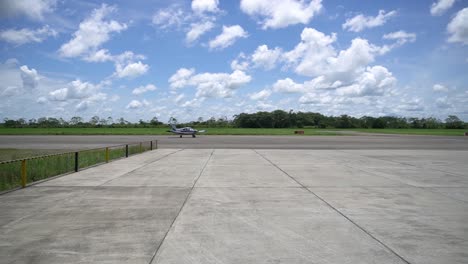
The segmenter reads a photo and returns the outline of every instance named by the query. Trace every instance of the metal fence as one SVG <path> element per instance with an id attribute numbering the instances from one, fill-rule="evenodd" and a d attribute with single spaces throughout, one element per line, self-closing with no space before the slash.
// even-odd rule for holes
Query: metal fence
<path id="1" fill-rule="evenodd" d="M 28 184 L 56 176 L 73 172 L 77 172 L 82 169 L 100 164 L 107 163 L 113 160 L 127 157 L 155 149 L 157 149 L 157 140 L 152 141 L 139 142 L 99 148 L 82 150 L 34 157 L 0 162 L 0 192 L 28 186 Z"/>

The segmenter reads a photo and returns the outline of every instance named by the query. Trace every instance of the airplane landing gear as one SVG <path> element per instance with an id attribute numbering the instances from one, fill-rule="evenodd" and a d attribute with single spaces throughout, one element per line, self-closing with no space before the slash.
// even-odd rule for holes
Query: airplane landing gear
<path id="1" fill-rule="evenodd" d="M 192 134 L 192 137 L 195 138 L 197 136 L 194 134 Z"/>
<path id="2" fill-rule="evenodd" d="M 182 135 L 180 135 L 180 138 L 182 138 Z"/>

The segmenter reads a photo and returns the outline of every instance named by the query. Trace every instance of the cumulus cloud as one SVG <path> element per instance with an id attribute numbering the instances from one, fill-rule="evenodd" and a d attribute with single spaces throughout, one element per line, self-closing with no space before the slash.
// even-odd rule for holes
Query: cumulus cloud
<path id="1" fill-rule="evenodd" d="M 191 4 L 191 7 L 194 12 L 198 13 L 211 12 L 215 12 L 219 11 L 218 7 L 219 1 L 217 0 L 193 0 Z"/>
<path id="2" fill-rule="evenodd" d="M 68 83 L 67 87 L 55 90 L 49 93 L 49 101 L 64 101 L 76 99 L 83 99 L 90 98 L 94 95 L 98 94 L 99 86 L 88 82 L 83 82 L 78 79 Z"/>
<path id="3" fill-rule="evenodd" d="M 408 33 L 404 31 L 400 30 L 401 31 L 398 31 L 386 34 L 383 37 L 383 39 L 392 40 L 396 40 L 398 45 L 402 45 L 408 42 L 414 42 L 416 39 L 416 34 L 414 33 Z"/>
<path id="4" fill-rule="evenodd" d="M 270 89 L 264 89 L 260 91 L 259 92 L 250 94 L 249 96 L 251 100 L 265 100 L 269 97 L 271 96 L 272 92 Z"/>
<path id="5" fill-rule="evenodd" d="M 190 44 L 191 43 L 192 43 L 198 39 L 204 34 L 209 31 L 215 26 L 213 22 L 209 21 L 203 21 L 205 22 L 193 23 L 190 26 L 190 30 L 187 32 L 186 37 L 186 42 Z"/>
<path id="6" fill-rule="evenodd" d="M 180 104 L 181 102 L 185 97 L 185 95 L 183 94 L 181 94 L 177 96 L 176 97 L 174 100 L 174 101 L 176 104 Z"/>
<path id="7" fill-rule="evenodd" d="M 148 65 L 141 62 L 142 61 L 137 61 L 139 62 L 130 63 L 124 66 L 118 63 L 116 65 L 116 70 L 115 75 L 119 78 L 134 78 L 141 75 L 145 74 L 149 69 Z"/>
<path id="8" fill-rule="evenodd" d="M 243 53 L 240 53 L 237 58 L 232 61 L 230 65 L 232 70 L 237 70 L 246 71 L 249 67 L 248 57 Z"/>
<path id="9" fill-rule="evenodd" d="M 454 43 L 456 42 L 460 42 L 465 45 L 468 45 L 468 7 L 457 12 L 455 16 L 450 22 L 447 27 L 447 30 L 450 35 L 448 39 L 448 42 Z"/>
<path id="10" fill-rule="evenodd" d="M 433 87 L 433 91 L 438 92 L 448 92 L 448 88 L 441 84 L 434 84 Z"/>
<path id="11" fill-rule="evenodd" d="M 0 17 L 8 17 L 22 15 L 34 20 L 43 20 L 45 15 L 53 12 L 56 6 L 57 0 L 18 0 L 10 1 L 3 1 L 0 5 Z"/>
<path id="12" fill-rule="evenodd" d="M 253 54 L 251 59 L 253 64 L 254 64 L 254 67 L 261 67 L 268 70 L 273 69 L 276 65 L 276 64 L 279 60 L 282 53 L 282 50 L 278 48 L 270 49 L 269 49 L 267 45 L 262 45 L 258 47 L 257 48 Z"/>
<path id="13" fill-rule="evenodd" d="M 391 73 L 385 67 L 381 66 L 376 66 L 372 67 L 368 67 L 355 82 L 351 85 L 339 88 L 336 92 L 341 95 L 358 96 L 378 96 L 382 95 L 386 92 L 396 84 L 396 80 Z"/>
<path id="14" fill-rule="evenodd" d="M 50 36 L 56 36 L 57 32 L 46 25 L 46 26 L 34 30 L 26 28 L 20 29 L 9 29 L 0 31 L 0 40 L 16 45 L 22 45 L 28 43 L 34 42 L 39 43 L 43 41 Z"/>
<path id="15" fill-rule="evenodd" d="M 295 82 L 291 79 L 289 78 L 285 78 L 287 79 L 278 80 L 273 84 L 273 88 L 275 92 L 292 93 L 300 93 L 305 92 L 304 84 L 300 84 Z"/>
<path id="16" fill-rule="evenodd" d="M 189 81 L 191 77 L 195 72 L 196 71 L 192 68 L 193 69 L 180 68 L 177 72 L 170 77 L 169 81 L 171 89 L 176 89 L 185 87 L 189 85 Z"/>
<path id="17" fill-rule="evenodd" d="M 289 67 L 294 67 L 295 72 L 301 75 L 309 76 L 313 77 L 323 75 L 332 80 L 340 80 L 345 82 L 355 78 L 357 74 L 365 70 L 366 66 L 374 61 L 376 56 L 387 52 L 388 48 L 376 46 L 364 39 L 358 38 L 353 39 L 350 46 L 345 50 L 337 51 L 332 45 L 336 40 L 336 34 L 327 35 L 312 28 L 305 28 L 301 35 L 301 41 L 294 49 L 283 54 L 283 59 L 288 63 Z"/>
<path id="18" fill-rule="evenodd" d="M 210 49 L 223 49 L 234 44 L 237 39 L 242 38 L 247 38 L 248 34 L 242 27 L 238 25 L 233 25 L 235 26 L 223 26 L 223 30 L 221 34 L 219 35 L 214 39 L 209 42 L 209 45 Z"/>
<path id="19" fill-rule="evenodd" d="M 172 89 L 176 89 L 190 86 L 197 87 L 196 97 L 215 97 L 222 98 L 231 97 L 235 90 L 250 82 L 252 77 L 239 70 L 236 70 L 230 74 L 226 73 L 205 73 L 195 74 L 195 69 L 190 69 L 180 68 L 175 74 L 170 77 L 169 82 Z"/>
<path id="20" fill-rule="evenodd" d="M 187 16 L 187 15 L 179 6 L 175 5 L 170 6 L 170 7 L 158 10 L 153 16 L 152 19 L 152 23 L 162 29 L 168 29 L 172 27 L 176 27 L 177 28 L 181 27 L 185 22 L 186 24 Z"/>
<path id="21" fill-rule="evenodd" d="M 245 13 L 253 17 L 258 19 L 258 23 L 265 29 L 271 28 L 274 29 L 286 27 L 290 25 L 301 24 L 308 24 L 311 20 L 322 8 L 321 0 L 311 0 L 307 1 L 291 0 L 242 0 L 240 4 L 241 10 Z"/>
<path id="22" fill-rule="evenodd" d="M 350 31 L 356 32 L 360 32 L 365 29 L 368 28 L 372 28 L 380 26 L 386 23 L 386 21 L 397 14 L 397 12 L 395 11 L 391 11 L 387 13 L 383 10 L 379 10 L 379 11 L 378 15 L 374 17 L 370 16 L 365 16 L 362 14 L 360 14 L 352 18 L 346 20 L 346 21 L 342 26 L 343 29 Z"/>
<path id="23" fill-rule="evenodd" d="M 23 88 L 28 89 L 32 89 L 36 88 L 40 77 L 39 76 L 36 70 L 32 68 L 30 69 L 25 65 L 24 65 L 20 67 L 21 74 L 21 78 L 23 83 Z"/>
<path id="24" fill-rule="evenodd" d="M 157 88 L 156 86 L 152 84 L 149 84 L 145 86 L 140 86 L 136 88 L 132 91 L 132 94 L 137 95 L 139 95 L 150 91 L 154 91 L 158 89 Z"/>
<path id="25" fill-rule="evenodd" d="M 95 51 L 91 52 L 87 55 L 84 58 L 85 61 L 92 62 L 103 62 L 110 61 L 114 60 L 114 58 L 109 52 L 107 49 L 102 49 Z"/>
<path id="26" fill-rule="evenodd" d="M 68 42 L 62 45 L 59 50 L 60 57 L 75 57 L 92 52 L 99 48 L 101 45 L 109 40 L 112 33 L 117 32 L 117 33 L 127 29 L 127 24 L 122 24 L 114 20 L 106 20 L 107 16 L 116 10 L 117 8 L 103 4 L 100 8 L 94 9 L 91 15 L 80 23 L 79 28 L 73 35 L 73 38 Z"/>
<path id="27" fill-rule="evenodd" d="M 435 16 L 439 16 L 446 12 L 446 11 L 452 7 L 455 2 L 455 0 L 438 0 L 437 2 L 433 3 L 432 4 L 430 10 L 431 15 Z"/>
<path id="28" fill-rule="evenodd" d="M 145 106 L 149 106 L 151 104 L 148 101 L 144 100 L 140 102 L 141 101 L 136 100 L 132 100 L 126 107 L 126 109 L 136 109 L 141 108 Z"/>

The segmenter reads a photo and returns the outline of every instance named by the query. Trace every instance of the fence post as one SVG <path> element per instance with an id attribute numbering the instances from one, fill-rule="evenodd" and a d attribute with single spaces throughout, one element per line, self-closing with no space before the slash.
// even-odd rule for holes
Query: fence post
<path id="1" fill-rule="evenodd" d="M 128 145 L 127 143 L 126 148 L 126 157 L 128 157 L 129 156 Z"/>
<path id="2" fill-rule="evenodd" d="M 79 151 L 75 152 L 75 172 L 78 172 L 79 170 L 79 152 L 77 152 Z"/>
<path id="3" fill-rule="evenodd" d="M 155 140 L 155 149 L 158 149 L 158 142 L 159 141 Z"/>
<path id="4" fill-rule="evenodd" d="M 107 164 L 109 161 L 109 147 L 106 147 L 105 152 L 105 158 Z"/>
<path id="5" fill-rule="evenodd" d="M 153 141 L 150 141 L 150 150 L 153 150 Z"/>
<path id="6" fill-rule="evenodd" d="M 21 184 L 22 188 L 25 188 L 27 183 L 27 179 L 26 174 L 27 173 L 26 168 L 26 160 L 22 160 L 21 163 Z"/>

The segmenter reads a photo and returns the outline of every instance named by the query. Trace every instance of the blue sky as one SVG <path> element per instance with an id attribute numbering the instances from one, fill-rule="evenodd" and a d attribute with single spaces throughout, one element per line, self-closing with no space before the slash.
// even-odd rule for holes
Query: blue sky
<path id="1" fill-rule="evenodd" d="M 225 117 L 229 118 L 241 112 L 271 111 L 277 109 L 318 112 L 329 115 L 376 116 L 386 115 L 445 118 L 453 113 L 468 122 L 468 2 L 460 0 L 403 1 L 259 0 L 225 1 L 219 0 L 169 1 L 88 1 L 19 0 L 1 2 L 0 15 L 0 118 L 81 117 L 88 119 L 93 116 L 121 118 L 133 121 L 155 117 L 165 122 L 172 116 L 181 121 Z"/>

